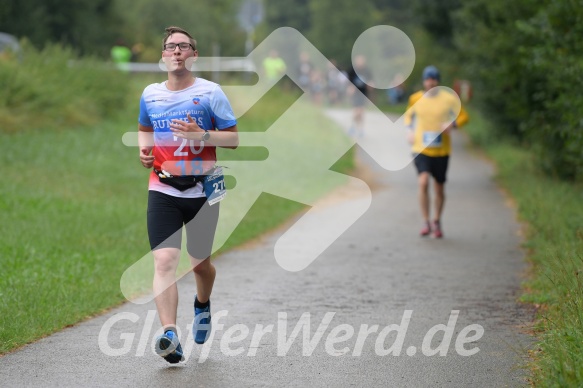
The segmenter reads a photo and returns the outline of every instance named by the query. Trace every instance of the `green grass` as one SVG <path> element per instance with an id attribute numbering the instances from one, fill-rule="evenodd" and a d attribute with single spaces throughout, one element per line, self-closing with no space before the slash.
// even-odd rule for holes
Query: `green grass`
<path id="1" fill-rule="evenodd" d="M 149 250 L 146 229 L 147 171 L 139 163 L 137 150 L 124 146 L 121 141 L 122 133 L 136 130 L 138 98 L 142 88 L 152 81 L 149 77 L 134 75 L 132 92 L 124 98 L 133 102 L 130 108 L 94 125 L 48 126 L 17 130 L 1 127 L 0 134 L 3 150 L 0 161 L 4 167 L 3 183 L 0 187 L 0 236 L 0 261 L 3 271 L 0 281 L 0 355 L 69 325 L 99 313 L 125 300 L 120 288 L 121 275 Z M 277 226 L 306 207 L 302 204 L 273 195 L 263 194 L 244 217 L 243 221 L 222 247 L 224 252 Z M 241 131 L 264 131 L 297 99 L 297 95 L 281 93 L 278 89 L 274 89 L 238 122 Z M 317 111 L 307 107 L 308 114 L 318 118 L 316 125 L 324 125 L 321 136 L 335 127 Z M 344 172 L 352 168 L 352 156 L 350 152 L 333 167 Z M 245 158 L 245 149 L 240 150 L 241 155 L 221 153 L 220 157 Z M 312 195 L 321 195 L 333 186 L 322 185 Z M 229 216 L 229 206 L 223 206 L 220 213 Z M 306 131 L 315 130 L 307 126 Z"/>
<path id="2" fill-rule="evenodd" d="M 146 172 L 137 168 L 135 152 L 124 147 L 120 140 L 122 131 L 128 126 L 110 122 L 98 126 L 61 131 L 53 130 L 7 134 L 2 134 L 2 143 L 8 145 L 0 157 L 1 164 L 9 166 L 3 174 L 5 182 L 0 189 L 0 210 L 2 214 L 0 256 L 3 272 L 0 282 L 0 352 L 4 352 L 87 317 L 120 301 L 119 281 L 111 281 L 120 276 L 136 248 L 147 249 L 147 242 L 143 239 L 145 213 L 142 205 L 146 198 Z"/>
<path id="3" fill-rule="evenodd" d="M 540 306 L 535 330 L 538 342 L 531 363 L 533 384 L 543 386 L 583 386 L 583 186 L 558 180 L 543 174 L 537 169 L 535 161 L 536 156 L 527 148 L 491 138 L 488 121 L 472 110 L 472 121 L 467 130 L 473 139 L 484 148 L 489 156 L 496 162 L 498 182 L 506 189 L 515 201 L 520 219 L 528 225 L 524 245 L 533 269 L 531 276 L 523 285 L 524 292 L 520 300 Z"/>

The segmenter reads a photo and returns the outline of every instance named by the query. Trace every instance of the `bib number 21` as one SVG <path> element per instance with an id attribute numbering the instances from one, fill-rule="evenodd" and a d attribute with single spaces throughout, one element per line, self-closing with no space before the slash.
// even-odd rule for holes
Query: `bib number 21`
<path id="1" fill-rule="evenodd" d="M 210 174 L 205 176 L 204 183 L 204 189 L 209 205 L 213 205 L 218 202 L 224 199 L 226 195 L 226 191 L 224 179 L 223 171 L 222 167 L 216 167 Z"/>

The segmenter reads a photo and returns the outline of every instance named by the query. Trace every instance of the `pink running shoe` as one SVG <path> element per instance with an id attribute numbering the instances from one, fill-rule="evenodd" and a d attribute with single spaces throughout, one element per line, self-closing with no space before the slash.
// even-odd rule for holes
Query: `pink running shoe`
<path id="1" fill-rule="evenodd" d="M 425 222 L 420 232 L 420 236 L 423 237 L 430 235 L 431 231 L 431 227 L 429 221 Z"/>
<path id="2" fill-rule="evenodd" d="M 442 230 L 441 227 L 439 219 L 433 222 L 433 229 L 434 237 L 437 238 L 442 238 L 443 236 Z"/>

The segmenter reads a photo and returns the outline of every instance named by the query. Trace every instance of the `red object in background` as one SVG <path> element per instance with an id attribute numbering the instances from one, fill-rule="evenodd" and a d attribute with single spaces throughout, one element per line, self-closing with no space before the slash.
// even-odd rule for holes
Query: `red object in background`
<path id="1" fill-rule="evenodd" d="M 472 94 L 472 89 L 471 82 L 468 80 L 464 80 L 456 79 L 454 82 L 453 90 L 459 95 L 462 102 L 467 102 L 471 100 Z"/>

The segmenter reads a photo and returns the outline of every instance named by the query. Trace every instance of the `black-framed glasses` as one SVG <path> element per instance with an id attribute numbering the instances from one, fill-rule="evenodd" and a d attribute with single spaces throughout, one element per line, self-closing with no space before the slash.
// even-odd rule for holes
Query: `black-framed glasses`
<path id="1" fill-rule="evenodd" d="M 187 51 L 191 46 L 193 50 L 195 50 L 194 46 L 192 44 L 184 42 L 185 43 L 170 43 L 164 44 L 164 50 L 168 52 L 174 52 L 177 46 L 178 47 L 180 51 Z"/>

